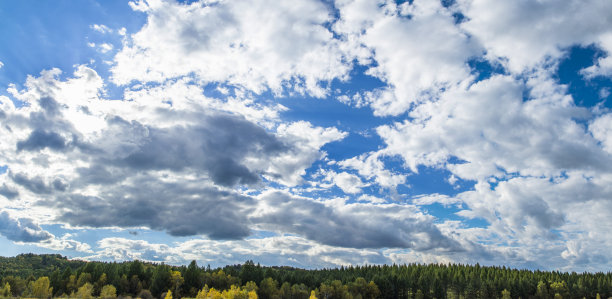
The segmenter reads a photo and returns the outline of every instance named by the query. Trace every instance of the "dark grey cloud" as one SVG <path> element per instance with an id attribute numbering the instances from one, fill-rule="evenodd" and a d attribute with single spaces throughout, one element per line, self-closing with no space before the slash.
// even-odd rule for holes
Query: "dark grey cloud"
<path id="1" fill-rule="evenodd" d="M 416 215 L 418 212 L 408 207 L 399 205 L 376 205 L 358 204 L 346 205 L 341 207 L 326 205 L 320 202 L 292 197 L 286 194 L 278 192 L 265 195 L 262 199 L 270 208 L 250 219 L 253 223 L 274 231 L 295 233 L 326 245 L 355 248 L 412 248 L 417 250 L 444 249 L 451 251 L 461 251 L 461 246 L 457 242 L 443 235 L 429 219 Z"/>
<path id="2" fill-rule="evenodd" d="M 29 136 L 26 140 L 20 141 L 17 144 L 17 150 L 20 151 L 24 150 L 33 151 L 40 150 L 46 148 L 52 149 L 58 151 L 65 149 L 67 145 L 67 141 L 63 137 L 57 133 L 53 132 L 47 132 L 42 130 L 36 129 Z"/>
<path id="3" fill-rule="evenodd" d="M 35 177 L 31 178 L 22 173 L 15 173 L 17 174 L 9 173 L 10 177 L 12 178 L 13 182 L 29 190 L 34 193 L 41 194 L 48 194 L 52 192 L 53 188 L 45 183 L 41 177 Z"/>
<path id="4" fill-rule="evenodd" d="M 95 164 L 89 167 L 80 167 L 75 170 L 79 176 L 79 180 L 75 182 L 82 186 L 91 184 L 102 185 L 107 185 L 115 183 L 125 179 L 125 175 L 120 169 L 114 168 L 112 170 L 105 166 L 100 164 Z"/>
<path id="5" fill-rule="evenodd" d="M 98 196 L 68 195 L 60 197 L 52 201 L 46 201 L 42 204 L 55 206 L 63 211 L 59 219 L 73 225 L 97 227 L 119 226 L 128 228 L 133 227 L 145 226 L 155 230 L 161 230 L 175 236 L 206 235 L 213 239 L 238 239 L 246 237 L 250 234 L 247 217 L 255 203 L 253 199 L 228 191 L 224 191 L 214 187 L 200 187 L 198 182 L 167 183 L 147 177 L 132 182 L 114 186 Z"/>
<path id="6" fill-rule="evenodd" d="M 255 124 L 248 121 L 243 118 L 227 114 L 216 114 L 203 117 L 199 126 L 176 126 L 168 128 L 156 128 L 143 125 L 137 122 L 129 122 L 117 117 L 109 119 L 109 126 L 114 128 L 107 133 L 120 132 L 132 136 L 130 142 L 124 145 L 116 146 L 124 141 L 117 141 L 115 145 L 111 136 L 106 146 L 116 149 L 112 155 L 101 157 L 97 163 L 135 171 L 158 170 L 166 170 L 179 171 L 186 169 L 194 169 L 207 173 L 212 181 L 218 185 L 229 186 L 240 184 L 253 184 L 260 181 L 259 174 L 247 168 L 242 161 L 247 157 L 269 157 L 290 149 L 274 136 Z M 79 170 L 82 172 L 93 173 L 93 171 Z"/>
<path id="7" fill-rule="evenodd" d="M 2 195 L 8 199 L 13 199 L 19 195 L 19 192 L 10 188 L 4 184 L 0 188 L 0 195 Z"/>
<path id="8" fill-rule="evenodd" d="M 25 242 L 37 242 L 47 240 L 53 237 L 49 232 L 45 231 L 31 220 L 26 218 L 14 219 L 5 211 L 0 212 L 0 234 L 12 241 Z"/>

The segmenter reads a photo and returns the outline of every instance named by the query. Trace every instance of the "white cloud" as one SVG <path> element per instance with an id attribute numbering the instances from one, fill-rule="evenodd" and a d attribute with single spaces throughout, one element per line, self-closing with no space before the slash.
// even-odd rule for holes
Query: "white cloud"
<path id="1" fill-rule="evenodd" d="M 602 145 L 604 150 L 611 154 L 612 154 L 612 114 L 608 113 L 594 119 L 589 126 L 589 130 L 595 139 L 597 139 Z"/>
<path id="2" fill-rule="evenodd" d="M 382 187 L 392 189 L 406 182 L 406 174 L 393 172 L 385 168 L 383 161 L 381 160 L 382 156 L 380 152 L 363 153 L 362 155 L 338 162 L 339 165 L 344 168 L 357 170 L 358 174 L 368 180 L 374 179 L 373 180 Z"/>
<path id="3" fill-rule="evenodd" d="M 574 119 L 585 119 L 589 114 L 588 110 L 574 106 L 572 98 L 565 95 L 563 87 L 551 85 L 549 80 L 536 77 L 529 80 L 528 85 L 533 84 L 530 101 L 522 102 L 524 86 L 510 77 L 495 76 L 487 80 L 476 83 L 465 90 L 461 88 L 452 89 L 444 93 L 439 101 L 420 105 L 409 114 L 414 119 L 388 126 L 382 126 L 376 129 L 387 145 L 381 153 L 401 156 L 412 171 L 417 173 L 417 166 L 446 167 L 458 178 L 475 180 L 493 176 L 503 177 L 507 173 L 535 176 L 547 176 L 556 175 L 568 169 L 597 170 L 611 170 L 610 157 L 601 151 L 596 142 Z M 448 161 L 454 157 L 460 162 L 452 163 Z"/>
<path id="4" fill-rule="evenodd" d="M 340 19 L 334 26 L 335 31 L 344 35 L 348 41 L 355 41 L 353 47 L 365 46 L 372 54 L 371 58 L 377 62 L 377 66 L 370 69 L 366 72 L 388 83 L 388 87 L 374 91 L 366 92 L 366 97 L 376 115 L 398 115 L 409 109 L 413 103 L 429 100 L 436 97 L 440 89 L 450 87 L 470 78 L 470 71 L 466 61 L 472 56 L 479 55 L 481 51 L 463 31 L 454 24 L 453 12 L 443 7 L 439 1 L 416 1 L 412 4 L 406 2 L 399 6 L 392 1 L 385 1 L 382 5 L 375 1 L 336 1 L 340 14 Z"/>
<path id="5" fill-rule="evenodd" d="M 103 43 L 99 45 L 99 49 L 98 50 L 102 53 L 106 53 L 113 50 L 113 45 L 108 43 Z"/>
<path id="6" fill-rule="evenodd" d="M 0 67 L 1 69 L 4 65 L 0 60 Z"/>
<path id="7" fill-rule="evenodd" d="M 458 0 L 458 5 L 461 11 L 466 17 L 466 22 L 460 25 L 486 47 L 488 57 L 493 61 L 499 61 L 512 71 L 519 73 L 526 69 L 531 68 L 550 58 L 556 59 L 562 56 L 565 48 L 575 45 L 587 46 L 594 43 L 599 44 L 609 40 L 612 23 L 607 12 L 612 10 L 612 2 L 592 0 L 586 1 L 567 0 L 559 1 L 550 0 L 540 1 L 505 1 L 501 4 L 483 0 Z M 612 50 L 609 44 L 602 44 L 607 51 Z M 600 62 L 606 66 L 608 62 Z"/>
<path id="8" fill-rule="evenodd" d="M 325 176 L 324 180 L 331 182 L 340 188 L 344 192 L 348 194 L 354 194 L 361 193 L 363 187 L 367 186 L 367 184 L 363 183 L 359 176 L 345 172 L 336 173 L 335 171 L 322 171 Z"/>
<path id="9" fill-rule="evenodd" d="M 100 240 L 98 244 L 101 250 L 96 254 L 83 258 L 87 260 L 106 260 L 119 261 L 136 259 L 174 264 L 185 264 L 194 259 L 201 265 L 223 266 L 252 259 L 265 265 L 291 265 L 304 268 L 319 268 L 355 264 L 380 264 L 389 261 L 380 251 L 363 249 L 338 248 L 319 244 L 300 237 L 284 235 L 264 238 L 253 238 L 237 241 L 218 241 L 203 239 L 194 239 L 170 246 L 165 244 L 152 243 L 142 240 L 134 240 L 113 237 Z"/>
<path id="10" fill-rule="evenodd" d="M 107 25 L 99 24 L 94 24 L 89 27 L 93 30 L 103 34 L 108 33 L 112 33 L 113 30 L 106 26 Z"/>
<path id="11" fill-rule="evenodd" d="M 612 76 L 612 32 L 608 32 L 608 33 L 602 36 L 597 44 L 597 46 L 606 51 L 606 56 L 599 58 L 595 64 L 582 70 L 581 73 L 588 78 L 593 78 L 597 76 Z"/>
<path id="12" fill-rule="evenodd" d="M 318 1 L 302 0 L 296 2 L 260 1 L 236 1 L 218 2 L 213 5 L 197 2 L 188 5 L 155 0 L 131 2 L 132 8 L 145 12 L 148 17 L 147 24 L 138 32 L 131 36 L 131 41 L 115 57 L 116 64 L 112 69 L 114 83 L 125 84 L 133 80 L 161 82 L 169 78 L 193 74 L 203 82 L 220 82 L 238 86 L 260 93 L 268 89 L 281 94 L 287 87 L 290 92 L 305 93 L 320 97 L 327 93 L 326 81 L 346 77 L 351 65 L 346 62 L 332 33 L 323 24 L 332 20 L 328 7 Z"/>
<path id="13" fill-rule="evenodd" d="M 367 194 L 363 194 L 357 198 L 357 201 L 363 202 L 367 202 L 375 204 L 382 204 L 387 203 L 387 200 L 383 199 L 385 198 L 382 198 Z"/>

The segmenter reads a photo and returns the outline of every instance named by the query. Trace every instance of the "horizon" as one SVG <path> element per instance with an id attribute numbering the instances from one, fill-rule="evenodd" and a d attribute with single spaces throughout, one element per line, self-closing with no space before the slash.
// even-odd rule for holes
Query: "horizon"
<path id="1" fill-rule="evenodd" d="M 547 271 L 607 273 L 612 267 L 612 129 L 612 29 L 612 2 L 603 0 L 528 1 L 503 3 L 481 0 L 339 0 L 251 1 L 101 0 L 44 2 L 26 0 L 0 2 L 0 135 L 0 256 L 15 256 L 24 252 L 56 254 L 91 261 L 137 260 L 177 265 L 193 260 L 216 267 L 256 260 L 263 265 L 280 265 L 308 269 L 370 264 L 463 264 Z"/>

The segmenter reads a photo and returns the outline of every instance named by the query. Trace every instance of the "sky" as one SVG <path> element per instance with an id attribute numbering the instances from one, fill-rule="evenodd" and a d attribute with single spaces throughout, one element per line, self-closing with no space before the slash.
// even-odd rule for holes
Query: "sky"
<path id="1" fill-rule="evenodd" d="M 221 266 L 253 260 L 264 265 L 285 265 L 311 269 L 353 264 L 455 263 L 505 266 L 524 269 L 575 271 L 609 271 L 612 267 L 612 61 L 612 1 L 603 0 L 525 0 L 521 1 L 443 0 L 386 1 L 382 0 L 233 0 L 37 1 L 0 1 L 0 256 L 49 252 L 86 260 L 107 261 L 141 260 L 179 265 L 195 260 L 201 265 Z"/>

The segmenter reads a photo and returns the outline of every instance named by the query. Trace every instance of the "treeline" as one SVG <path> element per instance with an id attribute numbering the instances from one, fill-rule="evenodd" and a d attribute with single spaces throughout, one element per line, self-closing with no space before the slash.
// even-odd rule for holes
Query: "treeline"
<path id="1" fill-rule="evenodd" d="M 240 265 L 232 265 L 214 269 L 198 266 L 194 260 L 187 266 L 178 267 L 137 261 L 118 263 L 72 261 L 58 255 L 40 255 L 26 254 L 11 258 L 0 258 L 0 296 L 46 298 L 50 297 L 101 298 L 129 297 L 148 298 L 281 299 L 313 299 L 434 298 L 608 298 L 612 296 L 612 273 L 574 273 L 519 270 L 502 267 L 491 267 L 433 264 L 429 265 L 353 266 L 330 269 L 307 270 L 288 267 L 263 267 L 250 261 Z"/>

